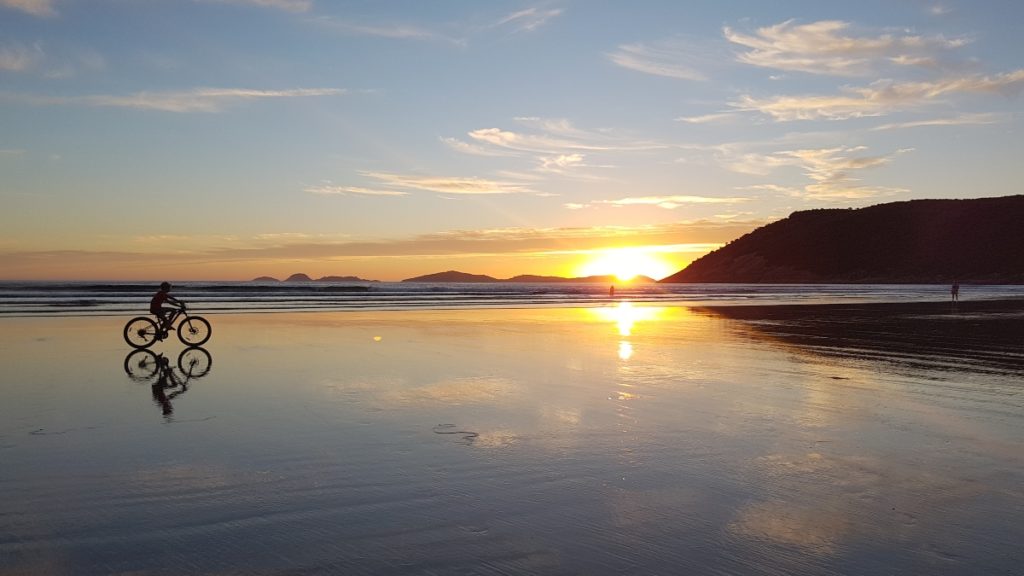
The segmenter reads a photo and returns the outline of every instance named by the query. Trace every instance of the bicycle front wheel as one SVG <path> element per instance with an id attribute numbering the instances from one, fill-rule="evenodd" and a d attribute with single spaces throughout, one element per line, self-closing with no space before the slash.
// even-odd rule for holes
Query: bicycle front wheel
<path id="1" fill-rule="evenodd" d="M 194 379 L 200 378 L 205 376 L 209 373 L 212 363 L 212 358 L 209 353 L 205 349 L 198 347 L 189 347 L 182 351 L 178 358 L 178 368 L 185 374 L 187 378 Z"/>
<path id="2" fill-rule="evenodd" d="M 189 346 L 199 346 L 208 341 L 211 335 L 211 327 L 208 321 L 201 317 L 197 316 L 188 316 L 178 326 L 178 335 L 180 340 L 185 344 Z"/>
<path id="3" fill-rule="evenodd" d="M 159 333 L 158 327 L 154 321 L 147 317 L 137 317 L 132 319 L 125 325 L 124 332 L 124 339 L 132 347 L 141 349 L 149 347 L 157 341 Z"/>

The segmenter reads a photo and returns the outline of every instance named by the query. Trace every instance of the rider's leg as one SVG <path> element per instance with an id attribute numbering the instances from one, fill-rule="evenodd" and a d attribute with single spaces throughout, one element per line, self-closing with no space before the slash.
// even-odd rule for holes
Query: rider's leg
<path id="1" fill-rule="evenodd" d="M 157 315 L 158 319 L 158 326 L 161 331 L 169 331 L 169 325 L 168 327 L 171 311 L 165 308 L 162 308 Z"/>

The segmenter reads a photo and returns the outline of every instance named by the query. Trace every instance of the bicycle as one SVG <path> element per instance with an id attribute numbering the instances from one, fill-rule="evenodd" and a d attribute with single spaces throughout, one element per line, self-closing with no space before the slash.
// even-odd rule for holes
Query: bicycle
<path id="1" fill-rule="evenodd" d="M 208 341 L 211 336 L 211 325 L 204 317 L 187 314 L 184 304 L 179 309 L 174 310 L 163 326 L 149 316 L 139 316 L 128 321 L 124 328 L 124 339 L 131 346 L 138 349 L 143 349 L 153 345 L 156 341 L 165 339 L 179 317 L 185 316 L 177 326 L 177 334 L 182 343 L 194 347 L 199 346 Z"/>
<path id="2" fill-rule="evenodd" d="M 133 381 L 147 383 L 157 378 L 161 371 L 171 371 L 166 375 L 175 382 L 179 382 L 171 369 L 169 363 L 163 356 L 146 349 L 136 349 L 125 356 L 124 365 L 125 372 Z M 183 374 L 185 384 L 190 380 L 205 377 L 209 372 L 212 365 L 212 358 L 208 351 L 200 347 L 189 347 L 182 351 L 177 358 L 177 367 Z"/>

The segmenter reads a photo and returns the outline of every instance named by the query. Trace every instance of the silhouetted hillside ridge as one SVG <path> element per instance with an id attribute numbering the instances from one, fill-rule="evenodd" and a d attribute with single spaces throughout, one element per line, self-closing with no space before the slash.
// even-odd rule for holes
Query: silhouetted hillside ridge
<path id="1" fill-rule="evenodd" d="M 786 218 L 759 228 L 704 256 L 662 282 L 782 283 L 831 282 L 924 283 L 959 281 L 981 283 L 1024 283 L 1024 195 L 963 200 L 918 200 L 883 204 L 857 209 L 820 209 L 796 212 Z"/>

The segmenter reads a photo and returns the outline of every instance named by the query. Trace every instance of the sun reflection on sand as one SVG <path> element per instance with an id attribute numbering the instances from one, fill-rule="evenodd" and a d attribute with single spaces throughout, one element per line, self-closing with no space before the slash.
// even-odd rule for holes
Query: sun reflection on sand
<path id="1" fill-rule="evenodd" d="M 616 306 L 590 309 L 600 321 L 613 322 L 618 326 L 619 335 L 627 337 L 631 335 L 635 324 L 642 321 L 654 321 L 658 319 L 664 309 L 660 307 L 652 307 L 634 306 L 632 302 L 626 301 L 620 301 Z"/>
<path id="2" fill-rule="evenodd" d="M 628 341 L 624 340 L 619 342 L 618 357 L 623 361 L 627 361 L 632 357 L 633 353 L 633 345 Z"/>

